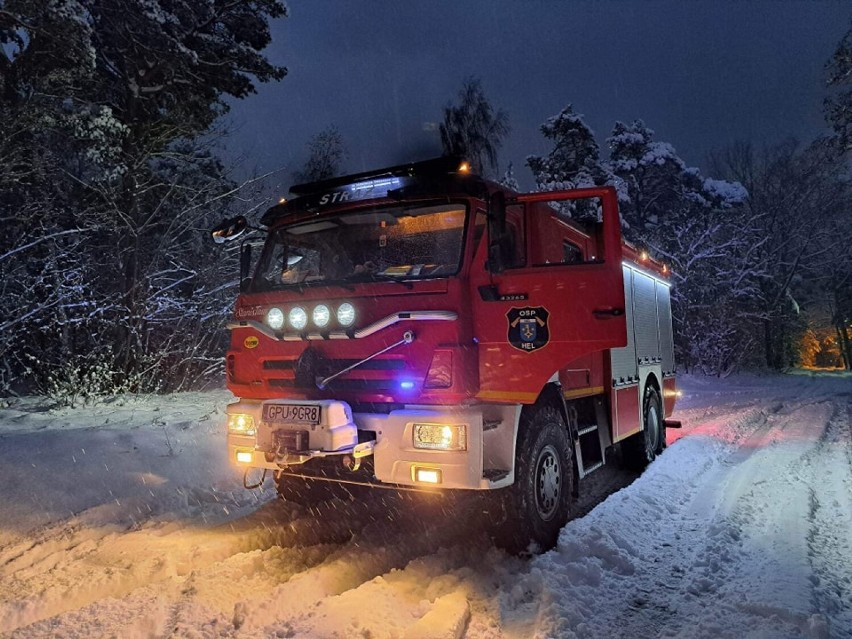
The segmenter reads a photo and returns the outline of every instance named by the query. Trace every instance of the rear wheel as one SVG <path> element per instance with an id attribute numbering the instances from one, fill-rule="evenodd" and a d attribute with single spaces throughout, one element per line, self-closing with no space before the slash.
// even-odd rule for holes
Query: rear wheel
<path id="1" fill-rule="evenodd" d="M 643 430 L 624 441 L 622 447 L 625 465 L 636 471 L 641 471 L 654 460 L 657 454 L 661 453 L 664 446 L 664 430 L 660 397 L 659 392 L 650 382 L 646 387 L 643 402 Z"/>
<path id="2" fill-rule="evenodd" d="M 497 537 L 498 544 L 513 552 L 521 552 L 529 548 L 531 541 L 542 550 L 550 549 L 556 544 L 560 530 L 568 520 L 573 490 L 573 450 L 567 427 L 560 411 L 550 407 L 542 407 L 523 420 L 518 437 L 515 484 L 500 492 L 505 502 L 506 516 Z"/>

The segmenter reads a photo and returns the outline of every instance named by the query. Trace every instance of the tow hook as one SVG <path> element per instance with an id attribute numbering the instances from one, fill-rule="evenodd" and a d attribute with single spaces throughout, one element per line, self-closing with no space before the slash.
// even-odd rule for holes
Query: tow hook
<path id="1" fill-rule="evenodd" d="M 358 444 L 352 449 L 352 454 L 343 456 L 342 461 L 344 467 L 351 471 L 358 471 L 361 466 L 361 461 L 363 458 L 373 454 L 373 450 L 375 445 L 375 441 L 366 441 Z"/>

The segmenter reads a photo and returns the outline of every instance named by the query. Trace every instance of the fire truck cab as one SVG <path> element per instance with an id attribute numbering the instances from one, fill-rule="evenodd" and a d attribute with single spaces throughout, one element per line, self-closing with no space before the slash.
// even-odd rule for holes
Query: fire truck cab
<path id="1" fill-rule="evenodd" d="M 521 549 L 531 542 L 550 548 L 570 514 L 580 480 L 607 462 L 607 450 L 619 443 L 626 463 L 640 469 L 665 447 L 666 417 L 672 413 L 676 393 L 668 273 L 665 267 L 622 241 L 616 193 L 611 187 L 519 194 L 471 173 L 465 161 L 443 158 L 291 187 L 293 198 L 269 209 L 261 220 L 267 237 L 252 273 L 249 243 L 244 243 L 241 290 L 236 305 L 226 363 L 227 385 L 239 400 L 228 406 L 228 453 L 234 464 L 272 472 L 281 496 L 304 504 L 328 496 L 335 482 L 401 489 L 491 491 L 506 510 L 501 535 L 505 545 Z M 234 239 L 247 228 L 245 218 L 234 218 L 213 230 L 214 240 Z"/>

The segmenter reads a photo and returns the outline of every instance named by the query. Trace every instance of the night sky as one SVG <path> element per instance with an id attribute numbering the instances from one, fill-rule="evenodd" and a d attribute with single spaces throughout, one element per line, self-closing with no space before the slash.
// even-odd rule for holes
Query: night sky
<path id="1" fill-rule="evenodd" d="M 283 192 L 307 156 L 306 142 L 331 123 L 342 132 L 349 155 L 342 169 L 351 172 L 440 155 L 438 127 L 444 105 L 455 99 L 465 77 L 478 76 L 492 104 L 507 111 L 513 131 L 500 152 L 500 173 L 511 160 L 523 188 L 533 186 L 524 159 L 529 154 L 549 151 L 538 126 L 570 102 L 585 118 L 603 146 L 615 120 L 643 119 L 656 133 L 656 140 L 671 142 L 689 164 L 703 167 L 707 153 L 738 140 L 773 143 L 791 136 L 806 140 L 827 130 L 823 120 L 824 66 L 852 20 L 851 3 L 831 0 L 774 1 L 620 0 L 581 2 L 572 0 L 406 1 L 287 0 L 290 16 L 273 24 L 274 42 L 266 53 L 274 63 L 287 65 L 290 74 L 278 84 L 258 86 L 258 94 L 232 105 L 229 156 L 242 156 L 241 173 L 277 171 L 273 186 Z"/>

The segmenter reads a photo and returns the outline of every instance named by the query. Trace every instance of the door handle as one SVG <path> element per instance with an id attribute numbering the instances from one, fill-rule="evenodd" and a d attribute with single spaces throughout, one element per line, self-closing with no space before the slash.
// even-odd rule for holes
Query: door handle
<path id="1" fill-rule="evenodd" d="M 603 309 L 596 309 L 592 312 L 597 319 L 609 319 L 621 316 L 624 314 L 624 309 L 620 308 L 607 308 Z"/>

